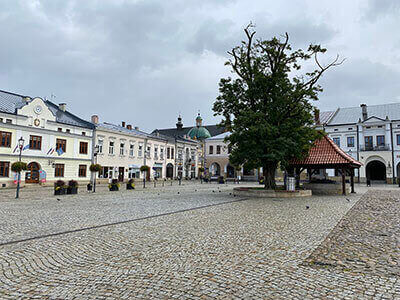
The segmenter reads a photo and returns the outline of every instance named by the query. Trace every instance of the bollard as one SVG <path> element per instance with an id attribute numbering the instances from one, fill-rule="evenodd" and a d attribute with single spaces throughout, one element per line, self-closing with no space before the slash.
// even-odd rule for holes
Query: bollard
<path id="1" fill-rule="evenodd" d="M 156 181 L 154 179 L 154 187 L 156 187 Z"/>
<path id="2" fill-rule="evenodd" d="M 143 178 L 143 188 L 145 188 L 145 178 Z"/>

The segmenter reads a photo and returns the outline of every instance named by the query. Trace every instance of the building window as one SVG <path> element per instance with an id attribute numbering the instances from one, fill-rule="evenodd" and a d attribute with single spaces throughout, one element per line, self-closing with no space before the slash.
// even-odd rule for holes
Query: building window
<path id="1" fill-rule="evenodd" d="M 335 127 L 334 131 L 338 131 L 337 127 L 336 129 Z"/>
<path id="2" fill-rule="evenodd" d="M 64 164 L 55 164 L 55 175 L 53 176 L 58 177 L 64 177 Z"/>
<path id="3" fill-rule="evenodd" d="M 151 150 L 151 146 L 149 146 L 147 147 L 146 156 L 148 158 L 150 158 Z"/>
<path id="4" fill-rule="evenodd" d="M 129 155 L 133 157 L 134 155 L 134 144 L 130 144 Z"/>
<path id="5" fill-rule="evenodd" d="M 354 137 L 347 137 L 347 147 L 354 147 Z"/>
<path id="6" fill-rule="evenodd" d="M 60 149 L 61 148 L 63 152 L 66 152 L 66 140 L 64 139 L 56 139 L 56 150 Z"/>
<path id="7" fill-rule="evenodd" d="M 174 148 L 171 148 L 171 159 L 174 159 Z"/>
<path id="8" fill-rule="evenodd" d="M 0 131 L 0 147 L 11 147 L 11 138 L 12 134 L 10 132 L 6 132 Z"/>
<path id="9" fill-rule="evenodd" d="M 348 128 L 348 130 L 353 130 L 353 128 Z"/>
<path id="10" fill-rule="evenodd" d="M 338 138 L 334 138 L 332 139 L 335 144 L 339 147 L 340 147 L 340 138 L 336 137 Z"/>
<path id="11" fill-rule="evenodd" d="M 62 132 L 62 128 L 58 128 L 58 131 L 61 132 Z"/>
<path id="12" fill-rule="evenodd" d="M 373 145 L 373 141 L 372 136 L 368 136 L 364 137 L 365 145 L 365 147 L 368 151 L 368 149 L 372 149 Z"/>
<path id="13" fill-rule="evenodd" d="M 167 151 L 167 159 L 170 159 L 170 149 L 168 146 Z"/>
<path id="14" fill-rule="evenodd" d="M 209 148 L 209 154 L 213 154 L 213 146 L 210 145 Z"/>
<path id="15" fill-rule="evenodd" d="M 114 141 L 110 141 L 109 144 L 109 154 L 113 155 L 114 153 Z"/>
<path id="16" fill-rule="evenodd" d="M 0 177 L 9 177 L 9 169 L 10 163 L 8 162 L 0 162 Z"/>
<path id="17" fill-rule="evenodd" d="M 10 119 L 6 119 L 6 123 L 8 124 L 12 124 L 12 120 Z"/>
<path id="18" fill-rule="evenodd" d="M 381 135 L 376 137 L 377 139 L 377 146 L 384 146 L 385 144 L 385 136 Z"/>
<path id="19" fill-rule="evenodd" d="M 158 157 L 158 147 L 154 147 L 154 155 L 157 160 Z"/>
<path id="20" fill-rule="evenodd" d="M 85 165 L 79 165 L 79 169 L 78 174 L 79 177 L 86 177 L 87 171 L 87 166 Z"/>
<path id="21" fill-rule="evenodd" d="M 42 138 L 41 136 L 35 136 L 31 135 L 30 138 L 29 144 L 29 148 L 35 150 L 41 150 Z"/>
<path id="22" fill-rule="evenodd" d="M 164 148 L 160 148 L 160 159 L 163 160 L 164 158 Z"/>
<path id="23" fill-rule="evenodd" d="M 82 132 L 82 136 L 86 136 L 86 132 Z"/>
<path id="24" fill-rule="evenodd" d="M 103 140 L 99 139 L 98 142 L 98 153 L 103 153 Z"/>
<path id="25" fill-rule="evenodd" d="M 395 137 L 397 137 L 397 145 L 400 145 L 400 135 L 399 134 Z"/>
<path id="26" fill-rule="evenodd" d="M 138 156 L 141 157 L 142 157 L 143 153 L 143 145 L 139 145 L 138 148 Z"/>
<path id="27" fill-rule="evenodd" d="M 66 129 L 66 132 L 69 133 L 70 133 L 70 129 Z"/>
<path id="28" fill-rule="evenodd" d="M 82 154 L 88 154 L 88 143 L 86 142 L 80 142 L 79 153 Z"/>
<path id="29" fill-rule="evenodd" d="M 124 143 L 120 143 L 120 155 L 124 155 L 124 148 L 125 144 Z"/>
<path id="30" fill-rule="evenodd" d="M 216 154 L 221 154 L 221 146 L 219 145 L 217 145 L 216 152 Z"/>

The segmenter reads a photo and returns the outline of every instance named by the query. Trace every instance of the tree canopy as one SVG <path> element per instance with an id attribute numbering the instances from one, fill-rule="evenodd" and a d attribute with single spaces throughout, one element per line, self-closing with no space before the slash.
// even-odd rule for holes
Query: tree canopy
<path id="1" fill-rule="evenodd" d="M 226 127 L 232 134 L 225 139 L 231 146 L 230 160 L 233 165 L 244 165 L 249 168 L 255 168 L 262 167 L 265 180 L 265 188 L 270 189 L 275 188 L 275 173 L 279 163 L 284 169 L 293 158 L 300 158 L 305 155 L 318 137 L 318 133 L 313 126 L 314 121 L 312 101 L 319 99 L 317 94 L 323 90 L 318 81 L 324 72 L 330 68 L 341 64 L 343 60 L 339 61 L 339 55 L 329 65 L 322 65 L 318 59 L 318 55 L 327 51 L 319 45 L 310 45 L 307 50 L 292 50 L 287 32 L 283 38 L 274 37 L 270 40 L 255 40 L 255 28 L 251 24 L 244 29 L 247 40 L 228 52 L 230 58 L 226 63 L 232 70 L 234 77 L 222 78 L 219 84 L 219 94 L 213 106 L 214 113 L 223 117 L 221 125 Z M 313 58 L 316 68 L 312 71 L 299 75 L 304 63 Z"/>

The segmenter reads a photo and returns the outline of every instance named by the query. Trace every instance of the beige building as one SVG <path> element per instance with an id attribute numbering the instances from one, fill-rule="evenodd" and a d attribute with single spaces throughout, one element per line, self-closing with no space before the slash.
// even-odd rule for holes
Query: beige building
<path id="1" fill-rule="evenodd" d="M 89 167 L 91 163 L 93 125 L 68 112 L 64 103 L 57 105 L 47 100 L 20 95 L 0 90 L 0 181 L 1 187 L 15 186 L 17 182 L 17 174 L 11 171 L 12 163 L 18 161 L 20 152 L 18 143 L 23 140 L 23 146 L 21 154 L 21 161 L 27 163 L 29 169 L 21 174 L 21 184 L 51 184 L 57 180 L 67 181 L 72 179 L 87 183 L 90 179 Z"/>
<path id="2" fill-rule="evenodd" d="M 96 115 L 92 117 L 92 122 L 96 127 L 94 136 L 95 146 L 97 146 L 98 152 L 94 159 L 98 163 L 102 166 L 102 170 L 98 176 L 101 179 L 117 179 L 121 182 L 131 179 L 142 179 L 144 175 L 140 170 L 141 166 L 145 165 L 149 166 L 151 170 L 147 177 L 148 180 L 156 178 L 167 178 L 167 164 L 174 162 L 170 154 L 175 152 L 174 145 L 169 144 L 167 140 L 161 137 L 140 131 L 138 127 L 134 127 L 124 122 L 119 125 L 108 123 L 99 123 L 99 119 Z"/>
<path id="3" fill-rule="evenodd" d="M 212 177 L 224 176 L 225 178 L 230 179 L 238 178 L 240 175 L 241 180 L 250 181 L 258 180 L 259 175 L 259 171 L 255 169 L 250 169 L 248 170 L 242 167 L 240 170 L 235 170 L 234 166 L 229 163 L 229 145 L 223 140 L 231 134 L 228 131 L 223 133 L 206 139 L 205 142 L 205 164 L 206 174 Z"/>

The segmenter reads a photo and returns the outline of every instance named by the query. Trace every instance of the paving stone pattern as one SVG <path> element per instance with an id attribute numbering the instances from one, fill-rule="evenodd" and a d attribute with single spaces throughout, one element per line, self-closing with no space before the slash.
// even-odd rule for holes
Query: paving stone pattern
<path id="1" fill-rule="evenodd" d="M 224 204 L 115 225 L 6 245 L 0 247 L 0 299 L 268 299 L 395 299 L 400 297 L 400 283 L 395 276 L 381 276 L 370 272 L 353 274 L 336 269 L 312 268 L 301 264 L 324 240 L 341 219 L 360 198 L 360 194 L 349 196 L 350 202 L 343 197 L 315 197 L 304 199 L 250 199 L 232 203 L 228 190 L 212 193 L 213 185 L 196 194 L 190 190 L 182 189 L 179 197 L 176 191 L 166 191 L 161 195 L 144 194 L 139 206 L 134 200 L 115 199 L 104 196 L 98 203 L 107 213 L 91 213 L 97 210 L 94 199 L 83 197 L 78 200 L 69 199 L 71 205 L 64 204 L 63 210 L 67 217 L 57 230 L 72 226 L 77 219 L 85 217 L 83 213 L 78 213 L 79 217 L 71 220 L 75 210 L 86 210 L 88 216 L 81 225 L 99 219 L 108 221 L 106 215 L 122 215 L 118 201 L 124 202 L 125 209 L 133 211 L 130 207 L 145 206 L 148 212 L 158 213 L 163 204 L 168 206 L 172 203 L 189 202 L 194 207 L 200 203 L 227 203 Z M 33 221 L 28 225 L 21 219 L 22 225 L 15 222 L 13 226 L 28 230 L 31 225 L 42 228 L 34 210 L 40 208 L 48 221 L 44 221 L 44 228 L 60 216 L 54 208 L 48 208 L 48 200 L 34 202 L 27 210 L 33 212 Z M 23 206 L 12 208 L 12 201 L 0 203 L 2 212 L 7 211 L 12 215 L 24 214 L 28 219 L 29 213 L 22 210 Z M 17 237 L 9 225 L 4 232 L 9 240 Z M 8 223 L 3 217 L 2 222 Z"/>
<path id="2" fill-rule="evenodd" d="M 305 263 L 317 268 L 340 269 L 347 272 L 363 274 L 368 273 L 374 273 L 381 276 L 400 277 L 400 193 L 397 191 L 381 191 L 369 191 L 351 210 L 338 224 L 321 245 L 310 256 Z"/>

